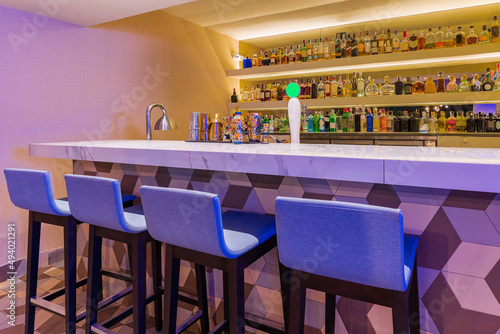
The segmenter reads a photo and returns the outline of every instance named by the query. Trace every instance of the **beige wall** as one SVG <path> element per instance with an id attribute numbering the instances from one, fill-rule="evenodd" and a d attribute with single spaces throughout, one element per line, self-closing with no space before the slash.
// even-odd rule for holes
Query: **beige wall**
<path id="1" fill-rule="evenodd" d="M 238 50 L 238 41 L 203 28 L 160 11 L 141 15 L 92 28 L 84 28 L 49 19 L 41 19 L 29 14 L 0 7 L 1 46 L 0 123 L 0 168 L 14 167 L 42 169 L 51 171 L 56 196 L 65 196 L 63 174 L 72 172 L 70 161 L 28 157 L 28 143 L 63 141 L 109 139 L 145 139 L 145 110 L 151 102 L 162 102 L 178 124 L 179 130 L 168 132 L 154 132 L 154 138 L 186 140 L 187 136 L 189 113 L 195 111 L 227 113 L 226 105 L 233 87 L 238 87 L 238 81 L 225 79 L 225 69 L 235 68 L 237 64 L 231 57 L 231 53 Z M 17 223 L 17 259 L 25 257 L 27 234 L 27 212 L 14 207 L 8 198 L 4 177 L 0 177 L 1 234 L 5 235 L 8 223 Z M 56 229 L 45 229 L 42 241 L 42 252 L 62 247 L 62 230 Z M 7 262 L 6 246 L 0 248 L 0 266 Z M 153 112 L 155 121 L 160 115 L 159 110 Z"/>

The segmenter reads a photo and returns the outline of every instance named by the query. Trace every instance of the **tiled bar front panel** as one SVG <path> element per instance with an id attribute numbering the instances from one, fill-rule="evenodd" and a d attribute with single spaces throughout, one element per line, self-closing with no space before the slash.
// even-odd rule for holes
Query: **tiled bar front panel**
<path id="1" fill-rule="evenodd" d="M 500 194 L 342 181 L 174 168 L 84 161 L 74 161 L 74 173 L 116 178 L 121 181 L 123 192 L 138 195 L 140 186 L 149 185 L 206 191 L 219 194 L 223 209 L 238 210 L 274 215 L 274 199 L 279 195 L 283 196 L 324 199 L 370 204 L 402 209 L 405 221 L 405 232 L 419 235 L 418 261 L 421 325 L 423 333 L 478 334 L 500 334 Z M 247 312 L 274 321 L 282 322 L 277 252 L 273 251 L 257 261 L 245 271 L 245 292 Z M 392 333 L 392 316 L 389 308 L 339 297 L 337 304 L 336 323 L 336 333 Z M 308 291 L 306 307 L 306 333 L 322 333 L 324 329 L 324 294 L 314 291 Z M 220 321 L 223 315 L 222 302 L 221 272 L 209 270 L 208 277 L 212 321 Z M 105 263 L 119 269 L 128 270 L 126 247 L 119 243 L 107 242 Z M 85 276 L 87 261 L 87 231 L 80 229 L 79 234 L 79 274 Z M 194 269 L 187 263 L 183 263 L 181 270 L 181 284 L 184 290 L 195 293 Z M 189 311 L 179 313 L 181 317 L 187 317 Z"/>

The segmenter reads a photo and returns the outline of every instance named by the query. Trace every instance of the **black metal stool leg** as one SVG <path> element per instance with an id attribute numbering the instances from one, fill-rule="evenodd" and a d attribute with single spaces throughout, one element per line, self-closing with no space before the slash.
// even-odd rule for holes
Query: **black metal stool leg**
<path id="1" fill-rule="evenodd" d="M 161 242 L 154 240 L 151 241 L 152 263 L 153 285 L 153 292 L 155 296 L 154 306 L 155 312 L 155 328 L 158 332 L 162 330 L 162 307 L 161 303 L 162 301 L 161 294 L 160 290 L 162 282 L 161 265 Z"/>
<path id="2" fill-rule="evenodd" d="M 27 261 L 27 280 L 26 303 L 25 328 L 25 334 L 30 334 L 34 333 L 35 315 L 35 306 L 31 302 L 31 298 L 36 297 L 37 287 L 38 271 L 39 255 L 40 241 L 41 223 L 33 220 L 33 212 L 30 211 L 29 216 L 28 248 Z"/>
<path id="3" fill-rule="evenodd" d="M 227 295 L 229 311 L 229 332 L 232 334 L 245 334 L 244 295 L 244 268 L 241 262 L 235 259 L 228 261 L 228 289 L 229 295 Z"/>
<path id="4" fill-rule="evenodd" d="M 288 334 L 304 334 L 305 301 L 306 290 L 303 286 L 302 273 L 292 269 L 291 272 L 291 279 L 290 296 L 289 307 L 290 309 L 288 330 L 289 330 Z"/>
<path id="5" fill-rule="evenodd" d="M 279 264 L 280 279 L 281 287 L 282 304 L 283 308 L 284 320 L 285 333 L 288 333 L 288 326 L 289 310 L 290 288 L 290 269 L 289 269 L 280 263 Z"/>
<path id="6" fill-rule="evenodd" d="M 145 333 L 146 325 L 146 240 L 140 235 L 135 235 L 132 244 L 132 266 L 133 270 L 132 274 L 133 294 L 133 321 L 134 319 L 133 328 L 135 334 L 140 334 Z"/>
<path id="7" fill-rule="evenodd" d="M 205 334 L 209 332 L 209 322 L 208 305 L 207 292 L 206 277 L 205 266 L 195 264 L 195 266 L 197 285 L 198 305 L 200 309 L 203 313 L 201 317 L 201 333 Z"/>
<path id="8" fill-rule="evenodd" d="M 91 326 L 97 323 L 98 302 L 99 282 L 100 276 L 101 278 L 100 270 L 102 246 L 102 238 L 95 235 L 95 231 L 96 227 L 93 225 L 89 225 L 89 251 L 88 270 L 87 295 L 86 318 L 86 334 L 92 334 Z"/>
<path id="9" fill-rule="evenodd" d="M 76 332 L 76 254 L 77 232 L 77 223 L 74 218 L 70 217 L 67 223 L 64 227 L 64 247 L 65 251 L 64 260 L 65 266 L 64 270 L 65 276 L 65 309 L 66 333 L 70 334 Z"/>
<path id="10" fill-rule="evenodd" d="M 164 327 L 168 334 L 176 334 L 177 308 L 179 280 L 180 260 L 175 258 L 173 252 L 173 246 L 167 244 L 165 254 L 166 258 L 165 273 L 164 300 Z"/>
<path id="11" fill-rule="evenodd" d="M 336 295 L 332 294 L 326 293 L 325 310 L 325 334 L 334 334 L 335 332 L 335 319 L 336 313 L 335 315 L 336 303 Z"/>

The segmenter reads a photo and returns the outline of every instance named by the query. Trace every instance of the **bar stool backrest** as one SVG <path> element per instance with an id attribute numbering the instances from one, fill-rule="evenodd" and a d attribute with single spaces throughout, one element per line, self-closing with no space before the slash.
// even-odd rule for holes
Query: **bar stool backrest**
<path id="1" fill-rule="evenodd" d="M 276 217 L 278 248 L 280 261 L 289 268 L 346 281 L 392 290 L 405 291 L 408 285 L 410 269 L 404 266 L 404 247 L 403 218 L 401 210 L 368 205 L 322 200 L 276 197 Z"/>
<path id="2" fill-rule="evenodd" d="M 36 212 L 70 217 L 71 213 L 68 208 L 58 205 L 54 197 L 50 173 L 45 171 L 26 169 L 19 169 L 9 168 L 4 170 L 9 194 L 11 200 L 14 205 L 20 208 Z"/>
<path id="3" fill-rule="evenodd" d="M 119 181 L 114 179 L 92 176 L 67 174 L 65 176 L 68 198 L 71 211 L 74 217 L 83 222 L 94 225 L 121 231 L 131 232 L 131 227 L 126 220 L 124 214 Z"/>
<path id="4" fill-rule="evenodd" d="M 214 255 L 227 257 L 230 253 L 225 243 L 223 234 L 221 208 L 218 195 L 214 194 L 190 190 L 145 186 L 141 186 L 140 191 L 147 227 L 151 236 L 158 241 Z"/>

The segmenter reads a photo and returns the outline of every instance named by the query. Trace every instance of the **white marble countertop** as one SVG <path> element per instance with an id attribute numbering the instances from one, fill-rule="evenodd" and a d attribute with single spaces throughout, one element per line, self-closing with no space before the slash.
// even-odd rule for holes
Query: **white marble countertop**
<path id="1" fill-rule="evenodd" d="M 495 192 L 500 192 L 500 149 L 413 147 L 316 144 L 293 145 L 289 144 L 243 144 L 170 141 L 120 140 L 92 141 L 30 144 L 30 155 L 40 157 L 160 166 L 277 175 L 378 183 L 439 188 Z"/>

